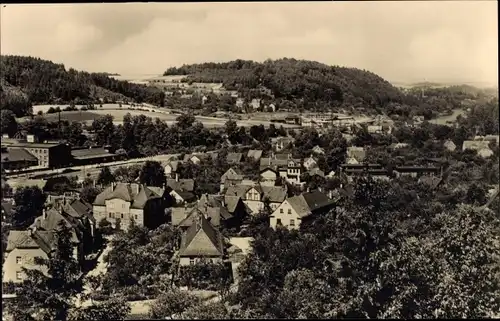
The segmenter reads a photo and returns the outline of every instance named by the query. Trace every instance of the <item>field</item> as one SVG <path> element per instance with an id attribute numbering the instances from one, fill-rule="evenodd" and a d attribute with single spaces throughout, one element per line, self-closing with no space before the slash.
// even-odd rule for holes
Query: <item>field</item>
<path id="1" fill-rule="evenodd" d="M 108 114 L 114 116 L 114 124 L 121 124 L 124 116 L 129 112 L 132 116 L 143 115 L 153 118 L 158 118 L 161 120 L 166 121 L 169 125 L 174 123 L 178 115 L 169 113 L 171 112 L 166 109 L 148 108 L 150 111 L 142 110 L 131 110 L 126 107 L 118 108 L 116 104 L 109 104 L 95 110 L 85 111 L 64 111 L 60 112 L 61 120 L 64 120 L 90 123 L 94 120 Z M 228 119 L 224 118 L 218 118 L 198 116 L 195 118 L 202 122 L 207 127 L 220 127 L 224 126 Z M 263 124 L 265 126 L 269 126 L 271 122 L 255 119 L 237 121 L 238 125 L 248 127 L 250 126 Z M 43 116 L 49 121 L 57 121 L 59 117 L 59 113 L 54 113 L 52 114 L 44 114 Z M 298 126 L 282 124 L 285 127 L 292 128 Z M 18 121 L 25 121 L 30 118 L 24 117 L 26 118 L 18 119 Z M 47 109 L 54 106 L 49 106 L 45 105 Z M 59 106 L 60 108 L 64 108 L 64 106 Z"/>

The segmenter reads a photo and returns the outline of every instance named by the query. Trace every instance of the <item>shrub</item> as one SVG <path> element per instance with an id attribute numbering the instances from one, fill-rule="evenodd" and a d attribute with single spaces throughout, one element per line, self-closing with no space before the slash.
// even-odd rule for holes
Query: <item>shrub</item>
<path id="1" fill-rule="evenodd" d="M 203 290 L 208 290 L 219 291 L 228 287 L 232 282 L 232 269 L 223 263 L 213 263 L 201 261 L 196 264 L 187 266 L 182 266 L 179 272 L 178 282 L 180 286 L 189 286 L 187 287 Z"/>

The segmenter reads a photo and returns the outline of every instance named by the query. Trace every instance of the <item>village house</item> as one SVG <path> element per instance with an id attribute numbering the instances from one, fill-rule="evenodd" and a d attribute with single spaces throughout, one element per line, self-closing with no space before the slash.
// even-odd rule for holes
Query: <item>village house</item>
<path id="1" fill-rule="evenodd" d="M 244 176 L 241 171 L 237 168 L 230 167 L 221 177 L 220 190 L 222 193 L 226 187 L 227 188 L 228 186 L 241 184 L 244 178 Z"/>
<path id="2" fill-rule="evenodd" d="M 456 149 L 456 145 L 453 141 L 449 140 L 446 140 L 443 145 L 448 151 L 455 151 Z"/>
<path id="3" fill-rule="evenodd" d="M 193 265 L 202 260 L 202 261 L 214 263 L 222 263 L 225 255 L 223 240 L 223 238 L 219 231 L 201 214 L 196 221 L 192 223 L 190 227 L 183 233 L 179 253 L 179 265 L 182 266 Z"/>
<path id="4" fill-rule="evenodd" d="M 184 230 L 190 227 L 199 215 L 203 215 L 214 227 L 218 227 L 222 225 L 227 228 L 239 227 L 246 214 L 246 207 L 241 199 L 241 198 L 235 196 L 213 195 L 204 194 L 197 203 L 191 206 L 172 208 L 172 225 L 180 228 Z"/>
<path id="5" fill-rule="evenodd" d="M 36 259 L 48 259 L 51 254 L 55 249 L 55 236 L 53 232 L 49 231 L 39 231 L 30 229 L 28 230 L 10 230 L 7 240 L 7 246 L 4 254 L 5 258 L 3 266 L 3 283 L 11 282 L 18 283 L 23 282 L 26 276 L 22 268 L 31 269 L 38 269 L 47 274 L 47 267 L 37 264 Z"/>
<path id="6" fill-rule="evenodd" d="M 263 151 L 261 150 L 249 150 L 246 157 L 247 160 L 252 160 L 259 161 L 261 159 Z"/>
<path id="7" fill-rule="evenodd" d="M 250 105 L 254 110 L 258 110 L 261 106 L 261 99 L 255 98 L 253 100 L 252 98 Z"/>
<path id="8" fill-rule="evenodd" d="M 366 156 L 366 150 L 362 147 L 348 147 L 347 150 L 347 161 L 345 161 L 349 164 L 358 164 L 363 163 Z"/>
<path id="9" fill-rule="evenodd" d="M 152 228 L 164 223 L 165 217 L 166 191 L 162 188 L 133 183 L 113 183 L 97 196 L 93 204 L 93 212 L 95 220 L 99 222 L 104 219 L 110 222 L 114 227 L 119 220 L 121 229 L 127 230 L 132 219 L 137 226 L 144 226 Z"/>
<path id="10" fill-rule="evenodd" d="M 268 186 L 257 183 L 253 185 L 241 185 L 231 186 L 226 190 L 225 196 L 236 196 L 241 198 L 244 204 L 248 207 L 250 214 L 254 215 L 265 209 L 264 208 L 267 203 L 272 211 L 279 206 L 287 196 L 287 191 L 286 186 Z"/>
<path id="11" fill-rule="evenodd" d="M 314 154 L 320 155 L 324 155 L 325 154 L 325 150 L 319 146 L 317 145 L 313 147 L 312 152 Z"/>
<path id="12" fill-rule="evenodd" d="M 485 158 L 489 157 L 493 155 L 493 151 L 489 148 L 490 141 L 486 140 L 467 140 L 463 142 L 462 150 L 475 150 L 480 157 Z"/>
<path id="13" fill-rule="evenodd" d="M 318 165 L 317 161 L 313 155 L 310 155 L 308 158 L 304 159 L 303 163 L 303 167 L 308 171 L 314 168 L 318 167 Z"/>
<path id="14" fill-rule="evenodd" d="M 295 184 L 301 184 L 300 177 L 302 170 L 302 163 L 300 159 L 296 159 L 292 158 L 292 154 L 276 154 L 272 153 L 269 158 L 261 158 L 260 163 L 260 174 L 261 178 L 265 181 L 269 181 L 274 175 L 273 173 L 277 173 L 277 177 L 282 177 L 290 183 Z"/>
<path id="15" fill-rule="evenodd" d="M 292 137 L 276 137 L 278 138 L 273 138 L 271 139 L 272 147 L 278 152 L 279 152 L 293 144 L 294 140 Z"/>
<path id="16" fill-rule="evenodd" d="M 325 178 L 325 174 L 324 171 L 323 171 L 317 167 L 313 168 L 307 172 L 310 177 L 317 176 L 322 177 L 320 178 Z"/>
<path id="17" fill-rule="evenodd" d="M 243 109 L 245 100 L 244 98 L 237 98 L 235 104 L 236 107 L 241 110 Z"/>
<path id="18" fill-rule="evenodd" d="M 270 217 L 270 226 L 275 229 L 278 226 L 283 226 L 289 229 L 298 229 L 303 221 L 308 219 L 313 216 L 327 212 L 334 206 L 334 202 L 331 200 L 324 194 L 318 191 L 311 192 L 307 192 L 297 196 L 290 197 L 285 200 L 275 209 Z"/>
<path id="19" fill-rule="evenodd" d="M 479 141 L 493 141 L 499 144 L 500 138 L 500 136 L 498 135 L 488 135 L 484 136 L 476 136 L 475 135 L 474 140 Z"/>
<path id="20" fill-rule="evenodd" d="M 192 202 L 196 200 L 196 197 L 194 193 L 194 189 L 195 183 L 193 179 L 180 179 L 178 174 L 175 174 L 175 178 L 167 178 L 166 183 L 166 192 L 175 200 L 175 205 L 180 205 Z"/>
<path id="21" fill-rule="evenodd" d="M 174 177 L 174 176 L 177 172 L 179 165 L 183 163 L 182 161 L 174 160 L 166 163 L 164 167 L 165 176 L 168 178 Z"/>
<path id="22" fill-rule="evenodd" d="M 198 165 L 202 162 L 201 161 L 213 160 L 217 159 L 218 155 L 218 153 L 209 152 L 207 153 L 200 153 L 188 154 L 184 155 L 183 161 L 186 162 L 190 161 L 191 162 Z"/>
<path id="23" fill-rule="evenodd" d="M 30 225 L 29 229 L 40 231 L 46 231 L 55 233 L 61 229 L 61 224 L 63 224 L 70 230 L 71 236 L 70 240 L 73 246 L 74 256 L 82 264 L 85 255 L 84 248 L 89 249 L 92 242 L 92 238 L 84 237 L 90 235 L 90 225 L 86 225 L 80 224 L 74 219 L 53 208 L 46 210 L 44 208 L 42 216 L 37 217 L 32 225 Z M 90 246 L 85 246 L 83 242 L 87 242 Z"/>
<path id="24" fill-rule="evenodd" d="M 241 163 L 241 162 L 243 158 L 243 154 L 241 153 L 228 153 L 226 159 L 226 160 L 228 163 L 229 164 L 237 164 Z"/>

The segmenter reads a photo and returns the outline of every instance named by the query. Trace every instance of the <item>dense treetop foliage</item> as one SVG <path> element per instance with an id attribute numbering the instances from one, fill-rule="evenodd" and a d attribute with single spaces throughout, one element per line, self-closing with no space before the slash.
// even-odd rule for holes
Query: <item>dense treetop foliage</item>
<path id="1" fill-rule="evenodd" d="M 1 109 L 10 109 L 19 116 L 29 115 L 31 104 L 47 104 L 52 103 L 56 104 L 69 103 L 73 101 L 87 102 L 94 102 L 101 98 L 111 99 L 116 98 L 116 94 L 122 95 L 130 100 L 139 103 L 145 102 L 161 106 L 164 104 L 164 93 L 158 89 L 114 79 L 103 73 L 95 73 L 81 72 L 71 68 L 67 71 L 63 65 L 33 57 L 15 56 L 1 56 L 0 65 L 2 71 L 1 92 L 2 98 Z"/>

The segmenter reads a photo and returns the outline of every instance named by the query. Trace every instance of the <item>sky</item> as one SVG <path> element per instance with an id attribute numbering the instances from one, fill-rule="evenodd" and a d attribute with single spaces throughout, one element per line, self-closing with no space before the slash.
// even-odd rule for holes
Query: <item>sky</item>
<path id="1" fill-rule="evenodd" d="M 2 54 L 30 55 L 54 61 L 79 70 L 119 73 L 123 75 L 138 74 L 160 74 L 169 67 L 185 64 L 214 61 L 219 62 L 241 59 L 261 61 L 286 57 L 319 61 L 331 65 L 354 67 L 371 71 L 392 82 L 418 82 L 425 81 L 481 83 L 498 85 L 498 21 L 496 0 L 472 1 L 361 1 L 336 2 L 170 3 L 58 4 L 42 4 L 2 5 L 0 20 L 0 50 Z"/>

